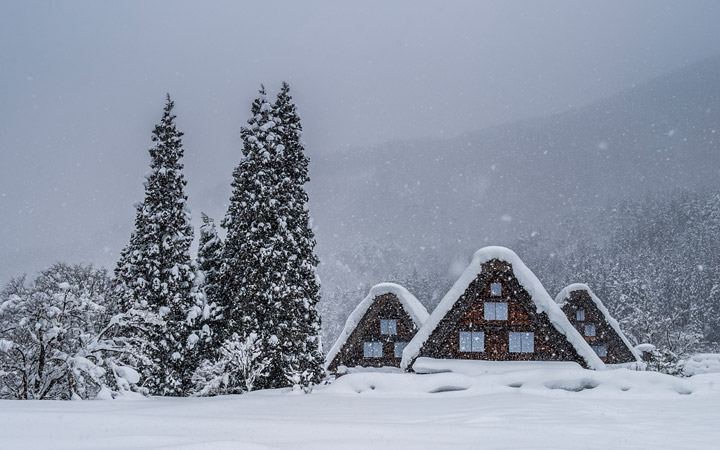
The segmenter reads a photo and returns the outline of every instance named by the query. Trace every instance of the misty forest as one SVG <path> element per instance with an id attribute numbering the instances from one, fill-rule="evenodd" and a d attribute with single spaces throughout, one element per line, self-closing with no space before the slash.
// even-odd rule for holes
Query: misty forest
<path id="1" fill-rule="evenodd" d="M 4 3 L 0 13 L 0 151 L 0 447 L 49 448 L 474 448 L 539 448 L 532 436 L 543 432 L 552 448 L 713 448 L 718 438 L 720 367 L 720 32 L 720 9 L 710 1 L 683 6 L 670 2 L 605 5 L 556 1 L 544 3 L 438 2 L 344 5 L 325 3 L 264 5 L 179 2 L 107 4 L 75 2 Z"/>

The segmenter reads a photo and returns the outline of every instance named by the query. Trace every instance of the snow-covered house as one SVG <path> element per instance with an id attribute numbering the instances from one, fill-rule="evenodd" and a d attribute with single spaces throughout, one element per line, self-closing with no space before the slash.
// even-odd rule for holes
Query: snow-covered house
<path id="1" fill-rule="evenodd" d="M 373 287 L 367 296 L 350 315 L 342 332 L 326 357 L 326 370 L 334 372 L 343 372 L 350 367 L 399 367 L 404 348 L 429 316 L 424 306 L 409 292 L 404 287 L 391 283 L 382 283 Z"/>
<path id="2" fill-rule="evenodd" d="M 641 362 L 641 358 L 630 343 L 623 333 L 618 323 L 611 315 L 599 298 L 595 295 L 586 284 L 572 284 L 563 289 L 556 298 L 556 302 L 561 308 L 571 323 L 584 338 L 602 361 L 608 364 L 623 364 Z"/>
<path id="3" fill-rule="evenodd" d="M 575 362 L 586 368 L 603 369 L 604 364 L 568 320 L 558 305 L 553 301 L 540 282 L 514 252 L 504 247 L 487 247 L 477 251 L 468 267 L 440 303 L 406 348 L 400 366 L 409 371 L 418 358 L 423 358 L 423 364 L 435 363 L 439 360 L 544 361 L 566 361 Z"/>

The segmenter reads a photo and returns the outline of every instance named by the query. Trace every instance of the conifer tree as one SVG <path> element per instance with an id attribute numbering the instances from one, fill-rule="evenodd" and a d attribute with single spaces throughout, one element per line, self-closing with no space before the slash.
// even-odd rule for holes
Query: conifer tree
<path id="1" fill-rule="evenodd" d="M 269 103 L 263 87 L 252 106 L 252 117 L 242 131 L 244 157 L 234 172 L 233 189 L 229 210 L 222 224 L 228 230 L 224 252 L 222 278 L 224 308 L 228 311 L 229 324 L 232 331 L 238 330 L 245 336 L 256 334 L 264 358 L 268 361 L 266 373 L 255 386 L 262 388 L 272 388 L 317 382 L 321 378 L 320 322 L 316 307 L 320 289 L 314 272 L 318 262 L 314 252 L 315 242 L 306 208 L 307 196 L 303 186 L 308 180 L 307 168 L 308 164 L 300 138 L 302 130 L 296 109 L 289 94 L 289 87 L 285 83 L 274 105 Z"/>
<path id="2" fill-rule="evenodd" d="M 279 336 L 283 346 L 283 370 L 285 377 L 290 378 L 293 384 L 305 385 L 319 382 L 322 376 L 321 325 L 317 308 L 320 287 L 316 275 L 316 269 L 319 262 L 313 250 L 316 243 L 307 208 L 308 196 L 304 186 L 309 180 L 308 170 L 309 160 L 304 151 L 304 145 L 301 140 L 302 130 L 300 119 L 289 92 L 290 86 L 284 81 L 273 108 L 273 115 L 278 126 L 279 144 L 277 148 L 277 168 L 282 197 L 280 207 L 284 220 L 282 245 L 285 253 L 289 256 L 284 266 L 283 296 L 287 306 L 282 309 L 284 326 L 279 327 Z"/>
<path id="3" fill-rule="evenodd" d="M 274 235 L 279 222 L 273 210 L 277 203 L 277 178 L 272 169 L 272 155 L 275 151 L 274 123 L 270 117 L 272 106 L 267 100 L 265 90 L 261 87 L 260 94 L 251 107 L 252 116 L 248 121 L 248 126 L 242 128 L 241 134 L 243 141 L 243 157 L 233 173 L 232 193 L 228 210 L 221 224 L 227 231 L 225 243 L 221 278 L 222 292 L 220 306 L 228 326 L 227 333 L 238 332 L 245 338 L 253 334 L 258 338 L 257 344 L 265 356 L 277 345 L 277 337 L 272 332 L 276 327 L 274 310 L 276 289 L 268 275 L 276 258 L 270 240 Z"/>
<path id="4" fill-rule="evenodd" d="M 217 232 L 215 222 L 205 214 L 201 213 L 203 224 L 200 229 L 199 243 L 197 261 L 197 275 L 196 279 L 197 291 L 197 308 L 196 329 L 194 333 L 198 342 L 194 350 L 198 364 L 204 359 L 212 359 L 219 348 L 222 344 L 222 340 L 228 328 L 217 302 L 219 295 L 220 280 L 219 280 L 222 261 L 223 243 Z"/>
<path id="5" fill-rule="evenodd" d="M 157 368 L 147 375 L 151 393 L 161 395 L 182 395 L 184 381 L 188 383 L 194 368 L 188 366 L 185 361 L 187 342 L 190 332 L 187 315 L 193 305 L 194 299 L 192 293 L 194 272 L 190 254 L 190 247 L 193 237 L 190 214 L 186 207 L 187 197 L 184 192 L 186 182 L 182 173 L 183 165 L 180 161 L 184 152 L 181 138 L 183 134 L 176 127 L 172 111 L 174 103 L 168 94 L 161 122 L 154 127 L 152 138 L 154 144 L 149 150 L 151 158 L 151 173 L 146 175 L 144 200 L 136 206 L 135 228 L 128 245 L 123 251 L 116 270 L 116 291 L 124 307 L 159 314 L 164 320 L 164 326 L 156 333 L 144 337 L 155 344 L 157 350 L 152 357 Z"/>

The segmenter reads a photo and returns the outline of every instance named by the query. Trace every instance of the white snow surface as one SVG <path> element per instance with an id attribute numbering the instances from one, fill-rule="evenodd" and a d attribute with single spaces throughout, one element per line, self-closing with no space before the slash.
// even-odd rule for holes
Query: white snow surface
<path id="1" fill-rule="evenodd" d="M 394 294 L 413 321 L 419 329 L 429 317 L 427 310 L 418 300 L 418 299 L 405 288 L 395 283 L 381 283 L 374 286 L 370 289 L 369 293 L 349 316 L 343 329 L 335 343 L 330 350 L 326 358 L 325 368 L 327 369 L 344 345 L 349 337 L 372 304 L 377 297 L 386 294 Z"/>
<path id="2" fill-rule="evenodd" d="M 693 376 L 712 373 L 720 373 L 720 354 L 714 353 L 705 353 L 701 354 L 697 354 L 688 359 L 685 363 L 683 370 L 684 375 L 689 376 Z"/>
<path id="3" fill-rule="evenodd" d="M 552 299 L 536 276 L 513 251 L 504 247 L 490 246 L 476 251 L 470 264 L 450 290 L 443 298 L 422 327 L 404 350 L 401 367 L 407 369 L 410 364 L 419 354 L 421 348 L 443 318 L 452 308 L 457 301 L 482 271 L 482 264 L 494 259 L 504 261 L 512 265 L 514 275 L 518 281 L 530 295 L 534 302 L 539 313 L 545 312 L 553 325 L 561 334 L 565 335 L 581 357 L 585 360 L 589 368 L 600 370 L 605 368 L 604 364 L 570 322 L 560 308 Z"/>
<path id="4" fill-rule="evenodd" d="M 413 365 L 413 369 L 416 373 L 421 374 L 452 372 L 468 375 L 473 375 L 494 374 L 543 369 L 551 370 L 574 369 L 582 369 L 579 363 L 568 361 L 493 361 L 471 360 L 441 359 L 423 357 L 419 357 Z"/>
<path id="5" fill-rule="evenodd" d="M 361 366 L 349 367 L 343 365 L 339 365 L 337 369 L 337 374 L 359 373 L 370 372 L 393 373 L 405 373 L 402 369 L 398 367 L 387 366 L 379 367 L 365 367 Z"/>
<path id="6" fill-rule="evenodd" d="M 556 450 L 661 449 L 715 450 L 720 439 L 720 374 L 697 375 L 691 378 L 677 378 L 653 372 L 638 372 L 625 370 L 595 371 L 576 368 L 549 369 L 540 368 L 474 376 L 452 373 L 424 375 L 401 373 L 359 373 L 346 375 L 305 395 L 286 389 L 253 392 L 249 394 L 208 398 L 152 398 L 135 401 L 118 400 L 65 402 L 57 401 L 0 401 L 0 449 L 115 449 L 214 450 L 237 449 L 349 450 L 486 449 L 551 449 Z"/>
<path id="7" fill-rule="evenodd" d="M 601 301 L 586 284 L 577 283 L 569 285 L 560 291 L 555 300 L 561 309 L 565 304 L 569 302 L 571 292 L 578 291 L 586 291 L 599 310 L 613 329 L 620 337 L 624 343 L 632 353 L 637 362 L 642 362 L 642 359 L 634 347 L 625 336 L 620 327 L 618 322 L 611 316 L 608 310 Z"/>

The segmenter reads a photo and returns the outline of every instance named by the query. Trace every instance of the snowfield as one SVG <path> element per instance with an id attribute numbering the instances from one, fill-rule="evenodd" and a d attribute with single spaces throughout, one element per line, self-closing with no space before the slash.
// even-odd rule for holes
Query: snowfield
<path id="1" fill-rule="evenodd" d="M 305 396 L 285 390 L 255 392 L 247 395 L 209 398 L 157 398 L 130 400 L 58 402 L 50 401 L 0 401 L 0 448 L 5 449 L 309 449 L 604 449 L 717 449 L 720 444 L 720 373 L 708 374 L 682 379 L 656 373 L 625 370 L 591 371 L 572 367 L 552 368 L 528 366 L 503 372 L 495 369 L 481 375 L 442 373 L 423 375 L 396 373 L 351 373 Z"/>

